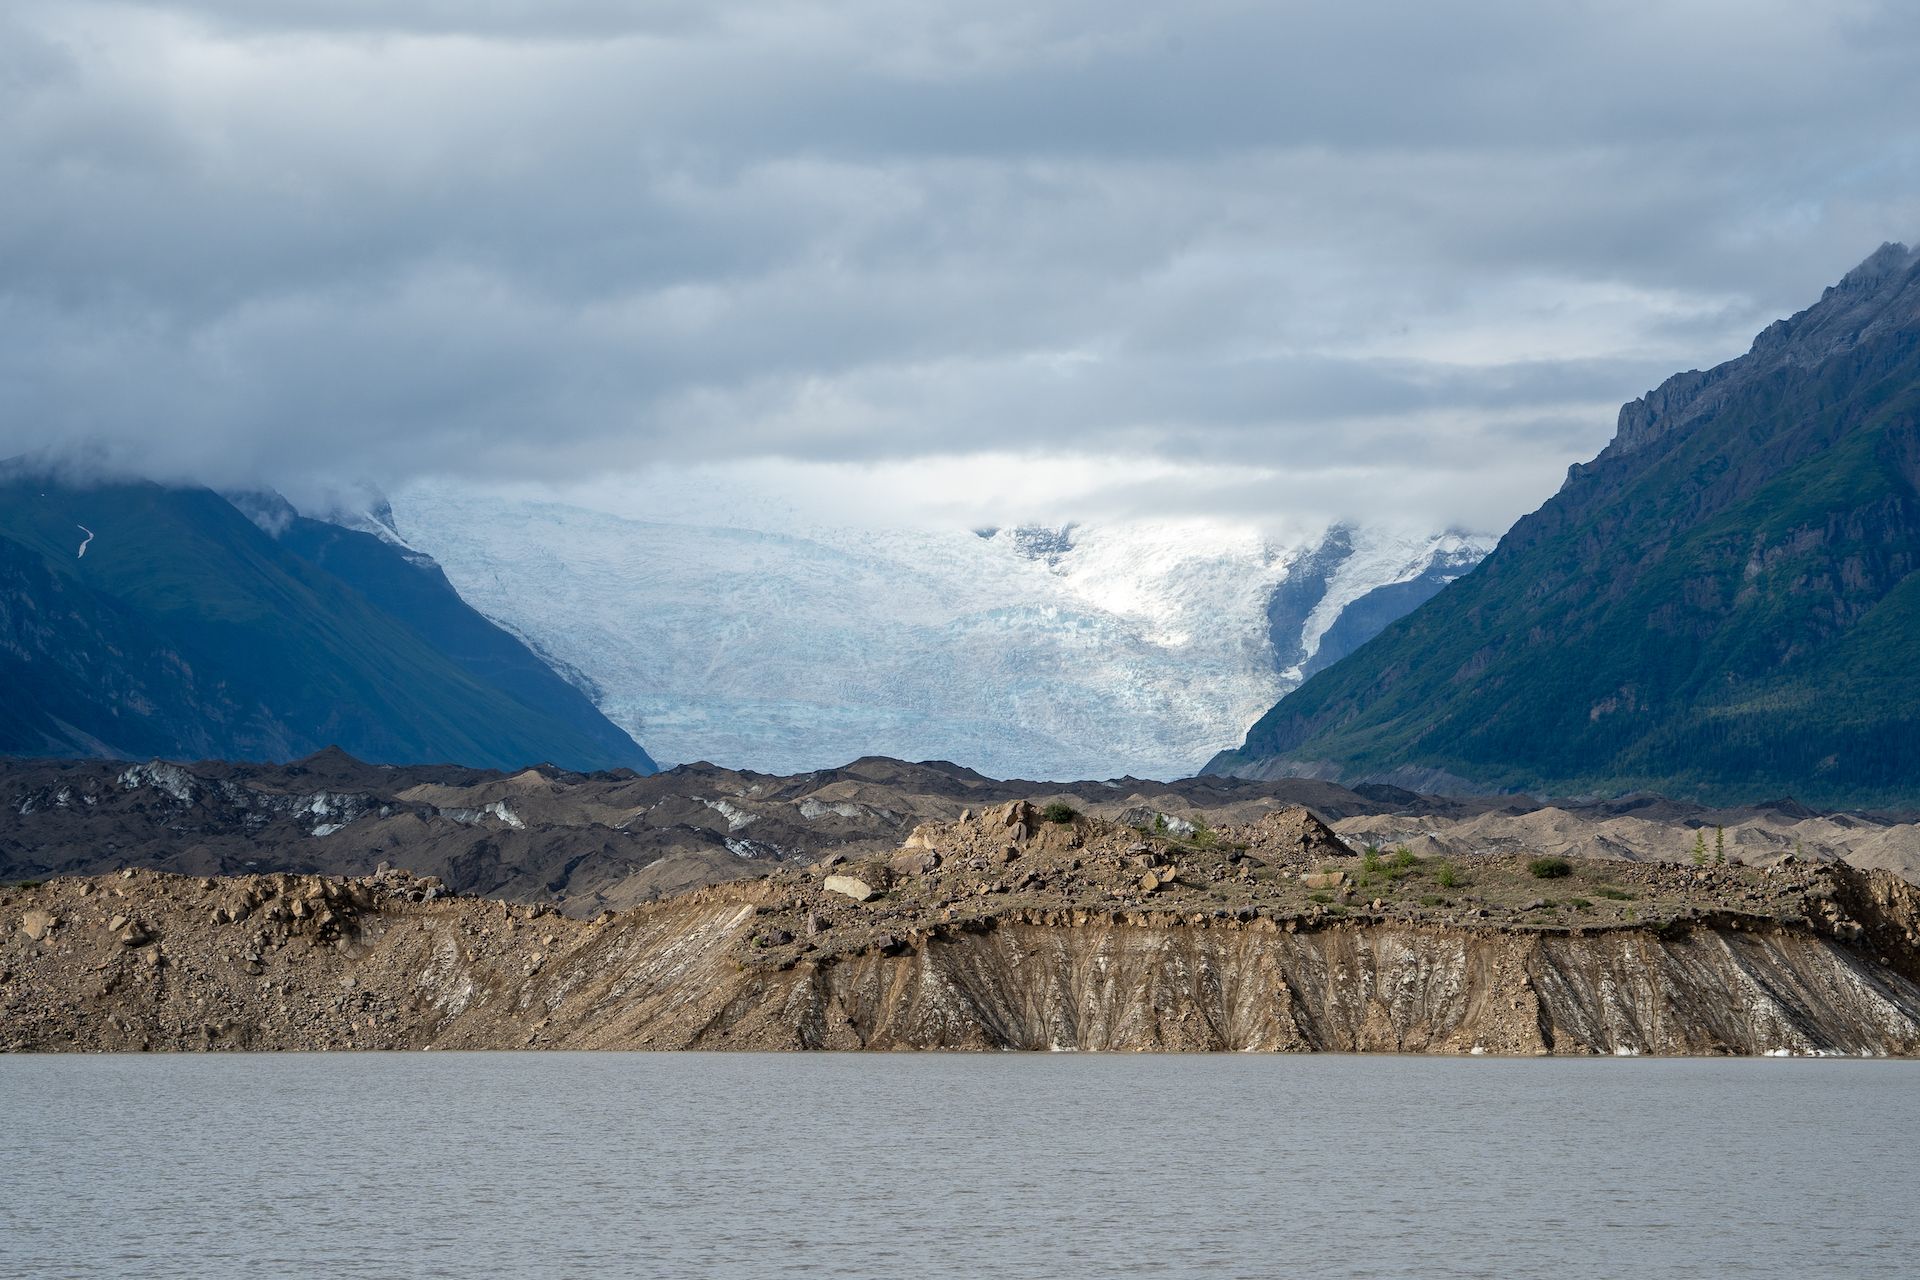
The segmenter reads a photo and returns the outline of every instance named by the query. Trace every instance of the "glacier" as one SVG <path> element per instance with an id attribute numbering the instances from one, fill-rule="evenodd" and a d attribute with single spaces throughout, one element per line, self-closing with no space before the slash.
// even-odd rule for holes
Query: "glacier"
<path id="1" fill-rule="evenodd" d="M 1348 608 L 1384 587 L 1456 576 L 1491 549 L 1487 537 L 1336 525 L 1300 540 L 1279 541 L 1248 523 L 1206 518 L 1095 522 L 1048 528 L 902 528 L 833 523 L 739 495 L 636 495 L 646 518 L 519 491 L 434 479 L 393 492 L 378 521 L 440 565 L 470 605 L 521 638 L 663 763 L 701 760 L 782 775 L 830 767 L 867 755 L 950 760 L 995 776 L 1043 779 L 1188 776 L 1300 682 L 1323 638 Z M 1289 609 L 1273 607 L 1284 586 Z"/>

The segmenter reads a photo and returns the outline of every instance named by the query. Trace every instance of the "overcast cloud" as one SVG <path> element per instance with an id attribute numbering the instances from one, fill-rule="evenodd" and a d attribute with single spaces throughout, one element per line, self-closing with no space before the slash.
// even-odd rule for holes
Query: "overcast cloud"
<path id="1" fill-rule="evenodd" d="M 1767 321 L 1801 307 L 1882 241 L 1920 236 L 1920 11 L 1905 3 L 1666 3 L 1130 4 L 1109 0 L 614 5 L 583 0 L 134 4 L 15 0 L 0 13 L 0 453 L 81 448 L 157 477 L 302 488 L 332 478 L 394 483 L 432 474 L 575 483 L 658 465 L 867 476 L 891 492 L 965 475 L 979 515 L 1003 516 L 992 476 L 1030 464 L 1104 479 L 1061 487 L 1074 503 L 1124 512 L 1370 513 L 1494 530 L 1536 504 L 1609 436 L 1617 406 L 1676 370 L 1734 356 Z"/>

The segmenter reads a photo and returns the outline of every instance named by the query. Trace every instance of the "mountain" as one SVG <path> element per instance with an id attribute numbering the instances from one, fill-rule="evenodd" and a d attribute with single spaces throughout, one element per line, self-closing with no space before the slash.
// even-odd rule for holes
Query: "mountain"
<path id="1" fill-rule="evenodd" d="M 646 753 L 533 654 L 464 604 L 432 561 L 371 533 L 302 518 L 276 496 L 244 495 L 235 502 L 205 489 L 130 483 L 76 488 L 13 466 L 0 482 L 0 753 L 287 760 L 335 743 L 369 760 L 509 767 L 542 760 L 574 768 L 653 768 Z"/>
<path id="2" fill-rule="evenodd" d="M 1746 355 L 1704 372 L 1681 373 L 1621 410 L 1616 437 L 1593 462 L 1572 467 L 1560 493 L 1514 527 L 1478 568 L 1283 699 L 1209 769 L 1246 776 L 1305 775 L 1564 793 L 1642 788 L 1731 800 L 1789 793 L 1810 802 L 1911 804 L 1920 794 L 1920 396 L 1920 252 L 1887 244 L 1827 292 L 1816 305 L 1763 331 Z"/>
<path id="3" fill-rule="evenodd" d="M 649 490 L 633 501 L 645 517 L 441 482 L 416 484 L 392 495 L 395 527 L 439 562 L 467 601 L 598 690 L 601 710 L 639 732 L 665 761 L 707 760 L 779 774 L 828 767 L 865 755 L 952 759 L 994 775 L 1057 779 L 1129 773 L 1159 778 L 1188 775 L 1297 682 L 1326 646 L 1346 646 L 1485 553 L 1487 543 L 1473 536 L 1339 527 L 1299 543 L 1278 542 L 1250 526 L 1210 520 L 976 529 L 857 527 L 805 518 L 746 492 Z"/>

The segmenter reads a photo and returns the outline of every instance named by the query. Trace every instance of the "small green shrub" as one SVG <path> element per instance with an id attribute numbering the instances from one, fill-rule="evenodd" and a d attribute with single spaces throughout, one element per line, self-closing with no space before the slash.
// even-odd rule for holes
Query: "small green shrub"
<path id="1" fill-rule="evenodd" d="M 1546 879 L 1555 879 L 1569 876 L 1573 870 L 1568 859 L 1557 857 L 1543 857 L 1531 860 L 1528 864 L 1529 871 L 1535 878 Z"/>
<path id="2" fill-rule="evenodd" d="M 1439 895 L 1428 894 L 1430 895 L 1423 895 L 1420 899 L 1420 905 L 1427 907 L 1436 907 L 1444 904 L 1445 899 Z"/>
<path id="3" fill-rule="evenodd" d="M 1436 882 L 1441 888 L 1456 888 L 1460 882 L 1458 873 L 1452 862 L 1443 861 L 1438 864 L 1435 874 Z"/>
<path id="4" fill-rule="evenodd" d="M 1583 911 L 1588 911 L 1592 909 L 1593 905 L 1591 901 L 1584 898 L 1577 897 L 1569 900 L 1569 905 L 1576 910 Z"/>
<path id="5" fill-rule="evenodd" d="M 1603 897 L 1618 901 L 1633 901 L 1636 895 L 1612 886 L 1602 886 L 1596 891 Z"/>
<path id="6" fill-rule="evenodd" d="M 1069 805 L 1062 802 L 1053 802 L 1044 807 L 1041 816 L 1046 821 L 1058 824 L 1068 824 L 1072 822 L 1079 816 L 1077 811 Z"/>
<path id="7" fill-rule="evenodd" d="M 13 887 L 22 890 L 31 890 L 43 887 L 45 882 L 41 880 L 22 880 L 15 883 Z"/>
<path id="8" fill-rule="evenodd" d="M 1381 869 L 1380 850 L 1375 846 L 1367 846 L 1362 855 L 1361 867 L 1364 873 L 1374 873 Z"/>
<path id="9" fill-rule="evenodd" d="M 1310 894 L 1310 900 L 1318 904 L 1330 904 L 1333 900 L 1332 895 L 1324 891 L 1319 891 Z"/>

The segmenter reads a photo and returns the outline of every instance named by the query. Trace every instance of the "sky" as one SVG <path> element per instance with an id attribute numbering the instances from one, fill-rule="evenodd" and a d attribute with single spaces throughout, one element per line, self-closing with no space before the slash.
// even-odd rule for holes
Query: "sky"
<path id="1" fill-rule="evenodd" d="M 597 0 L 222 0 L 169 5 L 13 0 L 0 11 L 0 455 L 48 451 L 159 478 L 304 491 L 429 477 L 644 492 L 734 474 L 859 510 L 980 522 L 1200 515 L 1379 519 L 1496 531 L 1537 504 L 1610 436 L 1618 407 L 1673 372 L 1737 356 L 1768 321 L 1801 308 L 1883 241 L 1920 238 L 1920 6 L 1859 0 L 1623 3 L 1553 0 L 1314 4 L 1100 0 L 601 3 Z"/>

